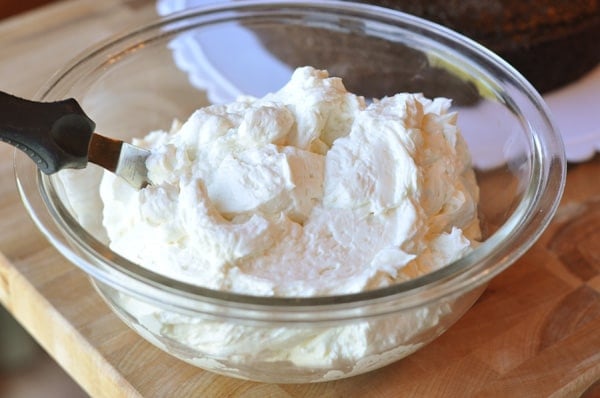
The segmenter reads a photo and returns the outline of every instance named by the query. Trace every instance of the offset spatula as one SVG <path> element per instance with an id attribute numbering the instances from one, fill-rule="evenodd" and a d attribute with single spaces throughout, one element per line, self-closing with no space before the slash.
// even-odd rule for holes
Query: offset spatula
<path id="1" fill-rule="evenodd" d="M 44 173 L 51 174 L 66 168 L 80 169 L 86 167 L 89 161 L 114 173 L 125 180 L 134 187 L 139 189 L 149 184 L 145 162 L 149 155 L 149 151 L 115 139 L 105 137 L 94 132 L 95 124 L 84 112 L 74 98 L 55 102 L 36 102 L 16 97 L 0 91 L 0 140 L 12 145 L 26 153 Z"/>

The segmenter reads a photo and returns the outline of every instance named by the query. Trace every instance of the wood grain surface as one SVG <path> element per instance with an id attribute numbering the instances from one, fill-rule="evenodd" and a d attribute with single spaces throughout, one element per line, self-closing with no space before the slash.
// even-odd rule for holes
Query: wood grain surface
<path id="1" fill-rule="evenodd" d="M 600 238 L 600 156 L 582 164 L 570 165 L 565 195 L 555 219 L 539 241 L 514 265 L 494 279 L 472 309 L 444 335 L 412 356 L 375 372 L 340 381 L 305 385 L 279 385 L 255 383 L 223 377 L 192 367 L 165 354 L 140 338 L 117 318 L 94 291 L 85 275 L 60 256 L 42 237 L 28 217 L 17 195 L 12 169 L 12 148 L 0 143 L 0 253 L 0 301 L 26 328 L 69 374 L 91 395 L 97 397 L 476 397 L 563 397 L 596 396 L 600 390 Z M 110 34 L 154 17 L 153 2 L 73 0 L 59 3 L 48 8 L 0 22 L 0 89 L 30 97 L 44 81 L 69 58 L 82 49 Z"/>

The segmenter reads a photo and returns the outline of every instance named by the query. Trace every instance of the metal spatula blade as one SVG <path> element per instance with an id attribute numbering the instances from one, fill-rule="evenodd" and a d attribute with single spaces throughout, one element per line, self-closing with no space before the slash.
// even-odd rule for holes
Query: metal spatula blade
<path id="1" fill-rule="evenodd" d="M 141 148 L 122 141 L 103 136 L 96 133 L 92 133 L 88 151 L 88 161 L 98 165 L 126 180 L 132 186 L 139 189 L 143 188 L 150 184 L 148 173 L 145 162 L 151 152 Z"/>

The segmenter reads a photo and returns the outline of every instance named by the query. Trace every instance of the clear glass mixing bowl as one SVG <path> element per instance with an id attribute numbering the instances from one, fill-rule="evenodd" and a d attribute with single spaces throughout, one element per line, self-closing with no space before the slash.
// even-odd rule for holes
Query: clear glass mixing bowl
<path id="1" fill-rule="evenodd" d="M 39 100 L 77 99 L 103 134 L 128 140 L 158 129 L 168 129 L 174 118 L 186 120 L 193 110 L 210 103 L 229 101 L 241 93 L 259 96 L 278 89 L 297 66 L 311 65 L 343 78 L 348 90 L 372 98 L 403 91 L 423 92 L 428 96 L 444 96 L 454 99 L 453 108 L 459 112 L 459 125 L 473 155 L 481 196 L 479 210 L 485 241 L 466 257 L 430 274 L 386 288 L 349 295 L 303 298 L 255 297 L 205 289 L 157 275 L 109 250 L 101 223 L 98 187 L 101 171 L 94 166 L 50 176 L 42 175 L 28 157 L 17 151 L 15 162 L 16 181 L 24 203 L 38 227 L 60 252 L 89 275 L 101 296 L 127 324 L 149 341 L 169 353 L 199 367 L 230 376 L 269 382 L 312 382 L 342 378 L 376 369 L 406 356 L 436 338 L 462 316 L 482 292 L 488 281 L 515 261 L 534 243 L 551 219 L 561 195 L 565 176 L 565 160 L 562 142 L 539 95 L 516 71 L 484 48 L 458 34 L 422 20 L 390 10 L 345 2 L 306 2 L 248 1 L 214 5 L 169 17 L 94 47 L 59 71 L 39 93 Z M 80 211 L 80 202 L 98 211 Z M 70 185 L 60 176 L 70 172 Z"/>

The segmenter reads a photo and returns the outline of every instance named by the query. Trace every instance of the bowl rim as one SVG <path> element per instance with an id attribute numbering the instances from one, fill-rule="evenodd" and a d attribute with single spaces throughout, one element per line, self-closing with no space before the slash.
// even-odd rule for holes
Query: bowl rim
<path id="1" fill-rule="evenodd" d="M 176 26 L 192 19 L 217 15 L 232 17 L 244 12 L 266 12 L 276 15 L 286 12 L 303 12 L 316 11 L 340 15 L 359 16 L 411 28 L 420 33 L 439 38 L 479 58 L 513 79 L 522 94 L 518 101 L 525 101 L 533 113 L 527 118 L 528 126 L 535 125 L 531 163 L 532 174 L 523 197 L 514 211 L 503 225 L 468 255 L 440 269 L 411 280 L 382 288 L 349 294 L 311 297 L 275 297 L 257 296 L 214 290 L 175 280 L 148 270 L 117 255 L 82 229 L 78 231 L 72 229 L 65 221 L 77 223 L 67 210 L 58 208 L 48 196 L 53 190 L 49 177 L 43 174 L 19 152 L 15 152 L 15 174 L 21 199 L 38 228 L 62 254 L 96 280 L 147 300 L 147 287 L 166 293 L 175 305 L 186 306 L 185 300 L 257 310 L 282 311 L 320 308 L 324 311 L 353 308 L 357 305 L 376 305 L 393 300 L 394 304 L 388 311 L 418 306 L 477 287 L 488 281 L 510 265 L 529 249 L 548 225 L 558 206 L 564 187 L 566 176 L 566 160 L 561 138 L 540 95 L 517 71 L 489 50 L 456 32 L 436 24 L 402 12 L 367 4 L 333 0 L 326 0 L 318 2 L 287 0 L 276 1 L 248 0 L 240 3 L 224 3 L 207 5 L 162 17 L 139 28 L 115 35 L 91 47 L 60 70 L 38 91 L 37 98 L 42 100 L 51 97 L 52 91 L 83 64 L 109 49 L 116 48 L 134 38 L 141 38 L 166 26 Z M 40 200 L 46 205 L 45 212 L 40 207 Z"/>

